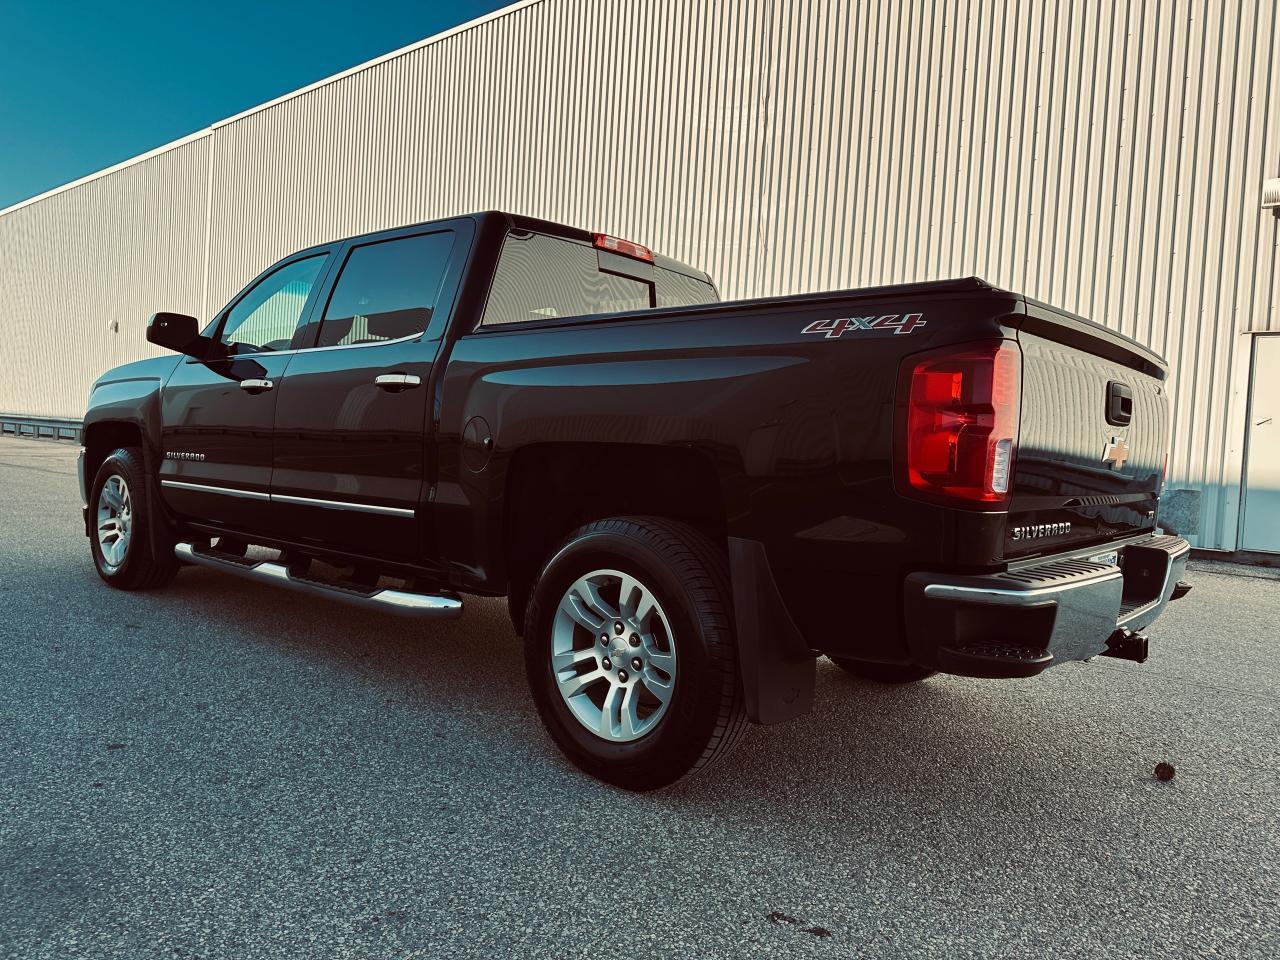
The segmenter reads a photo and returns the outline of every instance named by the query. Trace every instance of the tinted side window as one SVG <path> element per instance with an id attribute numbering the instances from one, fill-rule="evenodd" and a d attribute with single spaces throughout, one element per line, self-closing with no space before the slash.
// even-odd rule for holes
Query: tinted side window
<path id="1" fill-rule="evenodd" d="M 228 312 L 219 338 L 232 352 L 241 353 L 287 349 L 316 280 L 328 254 L 320 254 L 286 264 L 265 277 L 243 295 Z"/>
<path id="2" fill-rule="evenodd" d="M 429 326 L 448 265 L 455 236 L 450 230 L 394 239 L 357 246 L 351 250 L 339 276 L 321 323 L 318 346 L 352 345 L 398 339 L 423 333 Z"/>
<path id="3" fill-rule="evenodd" d="M 508 235 L 504 242 L 484 313 L 482 324 L 490 325 L 650 308 L 650 285 L 642 281 L 600 271 L 597 250 L 586 244 L 540 234 Z"/>

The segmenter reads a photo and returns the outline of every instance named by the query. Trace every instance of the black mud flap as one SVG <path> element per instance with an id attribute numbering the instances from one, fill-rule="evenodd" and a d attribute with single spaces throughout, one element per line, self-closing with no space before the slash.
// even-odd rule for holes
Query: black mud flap
<path id="1" fill-rule="evenodd" d="M 748 719 L 757 724 L 777 724 L 808 714 L 813 707 L 816 675 L 816 654 L 808 648 L 785 607 L 769 567 L 763 544 L 757 541 L 729 537 L 728 541 L 740 664 Z"/>
<path id="2" fill-rule="evenodd" d="M 148 512 L 148 531 L 152 555 L 158 558 L 171 555 L 179 538 L 177 528 L 161 495 L 159 477 L 160 471 L 158 455 L 144 442 L 141 447 L 143 459 Z"/>

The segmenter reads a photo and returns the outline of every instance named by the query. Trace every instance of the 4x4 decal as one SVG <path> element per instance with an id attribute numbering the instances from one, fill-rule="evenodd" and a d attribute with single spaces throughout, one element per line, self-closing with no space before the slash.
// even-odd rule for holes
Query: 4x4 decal
<path id="1" fill-rule="evenodd" d="M 892 330 L 894 334 L 910 334 L 917 328 L 926 325 L 922 313 L 912 313 L 904 315 L 893 315 L 839 318 L 815 321 L 804 328 L 801 334 L 824 334 L 826 338 L 840 338 L 847 330 L 862 331 L 881 331 Z"/>

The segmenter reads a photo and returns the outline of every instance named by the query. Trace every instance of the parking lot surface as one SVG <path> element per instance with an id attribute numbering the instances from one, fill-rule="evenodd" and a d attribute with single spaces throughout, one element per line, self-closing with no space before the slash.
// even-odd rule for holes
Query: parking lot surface
<path id="1" fill-rule="evenodd" d="M 941 677 L 898 689 L 855 680 L 821 660 L 815 711 L 803 721 L 752 730 L 730 760 L 688 783 L 649 796 L 624 793 L 585 778 L 561 759 L 541 729 L 525 686 L 520 646 L 500 601 L 471 601 L 462 620 L 424 626 L 189 568 L 166 590 L 132 595 L 107 589 L 94 574 L 80 523 L 73 447 L 0 439 L 0 958 L 561 957 L 1268 957 L 1280 953 L 1280 581 L 1264 571 L 1192 562 L 1194 591 L 1153 628 L 1153 657 L 1145 666 L 1105 659 L 1058 667 L 1031 681 L 988 681 Z M 1161 760 L 1178 771 L 1167 784 L 1152 775 Z"/>

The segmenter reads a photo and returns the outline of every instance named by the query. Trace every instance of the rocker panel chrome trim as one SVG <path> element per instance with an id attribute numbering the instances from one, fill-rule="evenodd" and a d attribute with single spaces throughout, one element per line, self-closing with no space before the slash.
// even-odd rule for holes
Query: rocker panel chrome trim
<path id="1" fill-rule="evenodd" d="M 274 502 L 281 502 L 307 506 L 314 506 L 324 508 L 349 510 L 391 516 L 395 516 L 411 518 L 415 516 L 415 510 L 374 505 L 279 494 L 271 494 L 270 499 Z"/>
<path id="2" fill-rule="evenodd" d="M 165 487 L 218 494 L 252 500 L 288 503 L 332 509 L 348 510 L 381 515 L 413 518 L 417 513 L 410 509 L 278 494 L 272 494 L 171 479 L 161 479 L 161 485 Z"/>
<path id="3" fill-rule="evenodd" d="M 239 498 L 266 501 L 270 501 L 270 495 L 262 492 L 210 485 L 179 480 L 161 478 L 161 487 L 192 490 L 193 491 L 220 494 Z"/>

